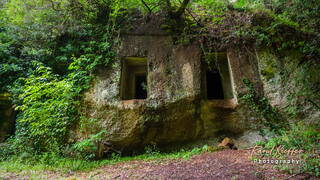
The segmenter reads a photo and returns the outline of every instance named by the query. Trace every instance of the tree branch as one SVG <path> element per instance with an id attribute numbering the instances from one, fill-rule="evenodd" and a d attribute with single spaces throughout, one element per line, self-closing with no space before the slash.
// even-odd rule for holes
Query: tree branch
<path id="1" fill-rule="evenodd" d="M 191 11 L 187 8 L 186 9 L 186 10 L 190 16 L 191 16 L 198 26 L 203 27 L 203 25 L 195 18 L 197 17 L 194 17 Z"/>
<path id="2" fill-rule="evenodd" d="M 150 13 L 152 13 L 152 10 L 144 0 L 140 0 L 147 9 L 149 12 Z"/>
<path id="3" fill-rule="evenodd" d="M 179 8 L 175 14 L 177 17 L 181 16 L 184 12 L 190 1 L 191 0 L 184 0 Z"/>

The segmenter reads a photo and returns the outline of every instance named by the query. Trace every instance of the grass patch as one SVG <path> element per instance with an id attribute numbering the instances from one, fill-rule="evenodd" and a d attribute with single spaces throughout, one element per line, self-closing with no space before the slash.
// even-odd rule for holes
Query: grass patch
<path id="1" fill-rule="evenodd" d="M 117 154 L 113 154 L 109 159 L 99 160 L 83 160 L 68 158 L 63 158 L 58 156 L 54 154 L 45 154 L 40 156 L 27 157 L 22 155 L 20 156 L 14 156 L 6 160 L 0 161 L 0 172 L 7 172 L 18 173 L 23 171 L 27 171 L 31 172 L 36 171 L 56 171 L 60 172 L 79 171 L 89 171 L 93 169 L 98 168 L 102 166 L 107 165 L 135 160 L 150 160 L 173 159 L 177 159 L 181 158 L 184 159 L 188 159 L 195 155 L 210 151 L 211 146 L 204 145 L 203 147 L 198 148 L 194 148 L 190 150 L 186 150 L 182 149 L 178 151 L 173 152 L 165 153 L 155 150 L 151 148 L 147 148 L 143 154 L 134 156 L 127 156 L 123 157 Z"/>

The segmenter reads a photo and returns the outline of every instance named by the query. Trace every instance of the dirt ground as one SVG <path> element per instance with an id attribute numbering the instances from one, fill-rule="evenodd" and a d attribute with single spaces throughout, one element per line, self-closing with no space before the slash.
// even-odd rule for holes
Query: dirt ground
<path id="1" fill-rule="evenodd" d="M 182 179 L 185 180 L 236 180 L 241 179 L 245 180 L 282 179 L 298 180 L 307 179 L 318 179 L 304 174 L 292 175 L 281 172 L 277 170 L 270 165 L 254 163 L 250 158 L 250 154 L 249 150 L 222 150 L 224 151 L 210 152 L 194 156 L 188 160 L 180 159 L 166 159 L 147 161 L 139 160 L 117 163 L 118 164 L 109 165 L 87 172 L 70 172 L 66 174 L 62 174 L 55 172 L 48 172 L 36 173 L 31 176 L 23 173 L 17 174 L 8 173 L 6 174 L 0 174 L 0 179 L 65 179 L 69 180 L 86 179 L 101 179 L 105 180 L 112 179 L 137 179 L 150 180 L 148 179 L 167 180 L 171 179 L 178 180 Z"/>

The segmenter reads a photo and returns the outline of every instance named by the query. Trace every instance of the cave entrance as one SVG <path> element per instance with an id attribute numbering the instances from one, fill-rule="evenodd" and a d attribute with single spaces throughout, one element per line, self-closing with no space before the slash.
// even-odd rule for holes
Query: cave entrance
<path id="1" fill-rule="evenodd" d="M 203 79 L 202 83 L 203 91 L 202 90 L 204 99 L 212 100 L 217 99 L 217 100 L 226 99 L 231 99 L 235 96 L 233 96 L 233 91 L 231 82 L 231 78 L 229 70 L 229 66 L 227 57 L 226 53 L 211 53 L 205 58 L 208 58 L 209 62 L 213 62 L 211 63 L 206 63 L 203 68 Z"/>
<path id="2" fill-rule="evenodd" d="M 121 87 L 120 92 L 121 98 L 122 100 L 141 99 L 147 99 L 148 94 L 147 75 L 147 60 L 146 58 L 134 57 L 129 57 L 124 59 L 122 64 L 121 83 Z"/>
<path id="3" fill-rule="evenodd" d="M 16 116 L 16 112 L 15 112 L 11 102 L 9 99 L 9 94 L 5 93 L 1 93 L 3 94 L 0 94 L 0 143 L 5 141 L 8 138 L 13 135 L 14 135 L 15 131 Z"/>
<path id="4" fill-rule="evenodd" d="M 219 72 L 215 72 L 207 71 L 206 74 L 207 93 L 207 99 L 224 99 L 224 96 L 222 84 L 221 77 Z"/>

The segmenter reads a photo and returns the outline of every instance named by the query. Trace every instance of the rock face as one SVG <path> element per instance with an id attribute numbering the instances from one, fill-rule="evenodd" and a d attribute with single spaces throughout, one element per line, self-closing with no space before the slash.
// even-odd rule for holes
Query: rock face
<path id="1" fill-rule="evenodd" d="M 250 148 L 254 146 L 256 142 L 266 142 L 267 140 L 266 138 L 261 135 L 260 134 L 258 131 L 247 131 L 241 136 L 237 139 L 235 141 L 235 146 L 241 149 Z"/>
<path id="2" fill-rule="evenodd" d="M 0 142 L 2 142 L 7 138 L 14 133 L 15 127 L 15 113 L 9 100 L 9 98 L 8 94 L 0 94 Z"/>
<path id="3" fill-rule="evenodd" d="M 308 123 L 315 123 L 319 122 L 320 116 L 320 95 L 318 91 L 320 86 L 320 75 L 319 77 L 320 63 L 315 59 L 308 59 L 300 53 L 293 49 L 284 53 L 281 58 L 277 57 L 274 51 L 267 49 L 261 49 L 256 52 L 260 76 L 263 84 L 264 94 L 270 101 L 272 105 L 279 108 L 287 116 L 290 121 L 294 121 L 295 118 L 302 120 Z"/>
<path id="4" fill-rule="evenodd" d="M 234 98 L 230 99 L 223 99 L 209 100 L 203 97 L 201 86 L 203 80 L 202 71 L 201 51 L 197 45 L 179 46 L 174 46 L 170 37 L 136 36 L 131 35 L 123 38 L 123 50 L 119 59 L 114 61 L 110 67 L 99 69 L 91 89 L 85 94 L 84 107 L 84 115 L 89 119 L 81 121 L 82 129 L 77 133 L 78 139 L 85 138 L 102 130 L 106 130 L 108 134 L 105 140 L 116 146 L 127 149 L 131 149 L 150 144 L 155 144 L 159 146 L 176 142 L 180 142 L 199 139 L 217 135 L 220 131 L 225 131 L 237 134 L 241 133 L 247 130 L 249 121 L 245 114 L 238 108 L 236 95 L 240 93 L 243 88 L 241 82 L 241 77 L 252 77 L 253 72 L 249 72 L 241 68 L 237 61 L 238 61 L 230 51 L 229 61 L 236 61 L 230 65 L 233 77 L 239 77 L 233 81 L 233 86 Z M 122 60 L 126 57 L 147 57 L 147 82 L 148 99 L 143 99 L 121 100 L 120 94 L 121 88 L 121 72 Z M 243 75 L 242 73 L 248 73 L 248 76 Z"/>
<path id="5" fill-rule="evenodd" d="M 256 57 L 249 54 L 243 54 L 239 48 L 228 49 L 216 56 L 220 73 L 220 80 L 211 82 L 206 72 L 210 69 L 203 59 L 201 48 L 198 44 L 177 45 L 172 37 L 164 32 L 159 32 L 159 27 L 155 25 L 150 29 L 149 24 L 148 31 L 125 33 L 121 36 L 122 47 L 117 58 L 107 67 L 100 67 L 97 71 L 91 89 L 85 93 L 82 112 L 84 117 L 74 132 L 74 137 L 78 140 L 88 138 L 91 134 L 95 134 L 104 130 L 108 132 L 104 140 L 116 147 L 131 150 L 151 144 L 159 146 L 177 142 L 193 140 L 215 136 L 222 132 L 232 134 L 241 134 L 252 128 L 251 124 L 255 124 L 257 119 L 242 105 L 238 97 L 247 92 L 242 79 L 249 79 L 256 87 L 258 93 L 263 94 L 263 84 L 260 78 L 258 63 Z M 145 88 L 147 92 L 147 99 L 127 98 L 134 96 L 134 92 L 138 92 L 136 80 L 129 83 L 123 82 L 137 75 L 146 77 Z M 209 86 L 215 89 L 221 88 L 224 96 L 217 99 L 209 99 Z M 129 68 L 138 70 L 135 72 L 128 72 Z M 130 96 L 123 96 L 127 92 L 131 92 Z M 158 29 L 153 31 L 152 28 Z"/>

